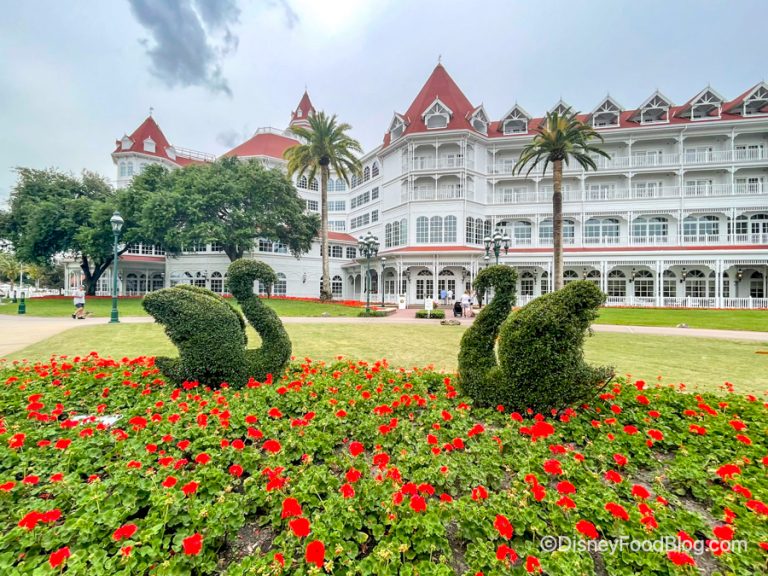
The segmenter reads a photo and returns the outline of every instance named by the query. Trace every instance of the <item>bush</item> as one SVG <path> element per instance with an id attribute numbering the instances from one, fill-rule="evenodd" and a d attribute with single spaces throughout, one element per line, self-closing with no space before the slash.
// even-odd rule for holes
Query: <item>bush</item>
<path id="1" fill-rule="evenodd" d="M 481 270 L 477 276 L 474 285 L 480 300 L 492 286 L 495 292 L 493 300 L 480 311 L 472 326 L 465 332 L 462 338 L 458 360 L 459 379 L 462 390 L 479 405 L 494 406 L 499 405 L 497 389 L 500 377 L 495 348 L 497 336 L 501 325 L 507 318 L 515 303 L 517 275 L 515 269 L 504 265 L 494 265 Z"/>
<path id="2" fill-rule="evenodd" d="M 385 317 L 388 315 L 386 311 L 380 310 L 363 310 L 358 313 L 358 317 Z"/>
<path id="3" fill-rule="evenodd" d="M 441 309 L 433 309 L 432 311 L 424 310 L 417 310 L 415 317 L 421 319 L 445 319 L 445 311 Z"/>
<path id="4" fill-rule="evenodd" d="M 245 323 L 240 313 L 220 296 L 203 288 L 185 285 L 161 290 L 147 295 L 142 304 L 146 311 L 165 327 L 166 333 L 179 350 L 179 359 L 158 357 L 157 365 L 173 382 L 196 381 L 216 388 L 224 381 L 235 387 L 242 387 L 250 377 L 263 381 L 269 374 L 277 376 L 283 371 L 291 355 L 291 343 L 277 314 L 252 293 L 255 279 L 270 285 L 277 280 L 274 271 L 262 262 L 240 259 L 231 264 L 228 273 L 230 290 L 240 304 L 247 319 L 263 340 L 260 349 L 246 349 Z"/>

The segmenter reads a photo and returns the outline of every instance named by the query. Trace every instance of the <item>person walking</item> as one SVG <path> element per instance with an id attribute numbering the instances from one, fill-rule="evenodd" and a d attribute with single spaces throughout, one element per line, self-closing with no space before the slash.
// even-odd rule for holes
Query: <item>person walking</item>
<path id="1" fill-rule="evenodd" d="M 447 293 L 445 289 L 441 289 L 440 292 L 440 298 L 443 302 L 443 306 L 447 306 Z"/>
<path id="2" fill-rule="evenodd" d="M 72 315 L 72 319 L 85 319 L 85 295 L 84 286 L 80 285 L 79 287 L 75 289 L 73 296 L 73 302 L 75 307 L 75 311 Z"/>
<path id="3" fill-rule="evenodd" d="M 447 304 L 451 305 L 453 304 L 454 294 L 452 289 L 448 289 L 447 292 Z"/>
<path id="4" fill-rule="evenodd" d="M 466 290 L 461 298 L 462 314 L 463 317 L 469 317 L 471 312 L 472 299 L 470 295 L 469 290 Z"/>

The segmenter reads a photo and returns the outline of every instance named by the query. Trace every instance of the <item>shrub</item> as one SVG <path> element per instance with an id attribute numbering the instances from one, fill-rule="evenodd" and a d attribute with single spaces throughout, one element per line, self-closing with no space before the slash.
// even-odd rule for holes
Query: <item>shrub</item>
<path id="1" fill-rule="evenodd" d="M 415 317 L 419 319 L 445 319 L 445 311 L 441 309 L 433 309 L 432 311 L 424 310 L 417 310 Z"/>
<path id="2" fill-rule="evenodd" d="M 363 310 L 358 313 L 358 317 L 385 317 L 388 315 L 386 311 L 380 310 Z"/>
<path id="3" fill-rule="evenodd" d="M 477 276 L 474 285 L 480 300 L 490 288 L 494 288 L 494 298 L 479 313 L 473 324 L 463 335 L 458 359 L 460 384 L 464 392 L 480 405 L 494 406 L 500 403 L 497 389 L 500 377 L 495 348 L 496 340 L 501 325 L 507 318 L 515 302 L 517 273 L 513 268 L 503 265 L 494 265 L 481 270 Z"/>
<path id="4" fill-rule="evenodd" d="M 179 350 L 179 358 L 157 358 L 157 365 L 173 382 L 195 381 L 216 387 L 224 381 L 235 387 L 242 387 L 250 377 L 263 381 L 268 374 L 279 375 L 285 367 L 291 355 L 291 343 L 277 314 L 252 293 L 255 279 L 269 285 L 276 281 L 276 275 L 270 267 L 262 262 L 240 259 L 231 264 L 228 273 L 230 290 L 241 306 L 248 321 L 263 339 L 261 349 L 246 349 L 245 323 L 241 315 L 233 306 L 218 295 L 203 288 L 185 285 L 161 290 L 147 295 L 143 302 L 144 309 L 164 326 L 167 335 Z"/>

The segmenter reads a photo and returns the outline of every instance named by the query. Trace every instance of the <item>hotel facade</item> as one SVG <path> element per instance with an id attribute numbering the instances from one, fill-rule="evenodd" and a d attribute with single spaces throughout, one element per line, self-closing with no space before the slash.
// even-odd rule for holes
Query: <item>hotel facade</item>
<path id="1" fill-rule="evenodd" d="M 565 282 L 583 278 L 595 282 L 608 296 L 608 305 L 713 308 L 768 308 L 768 83 L 759 83 L 730 101 L 708 86 L 681 106 L 656 91 L 636 108 L 627 109 L 608 95 L 591 112 L 579 116 L 601 134 L 610 159 L 596 158 L 598 171 L 585 171 L 573 164 L 564 168 L 563 189 Z M 552 170 L 513 174 L 513 166 L 543 120 L 516 104 L 495 121 L 482 106 L 472 104 L 439 63 L 405 113 L 394 113 L 381 145 L 362 156 L 363 174 L 348 185 L 332 175 L 329 185 L 329 215 L 332 288 L 336 298 L 364 300 L 366 265 L 357 252 L 357 237 L 372 232 L 382 243 L 377 259 L 371 263 L 371 301 L 395 302 L 403 294 L 408 304 L 421 306 L 426 299 L 436 299 L 442 289 L 463 292 L 487 261 L 482 240 L 497 229 L 507 232 L 512 244 L 500 261 L 518 270 L 518 301 L 522 304 L 552 289 Z M 120 286 L 123 294 L 138 294 L 179 283 L 191 283 L 224 292 L 228 259 L 215 244 L 195 246 L 178 257 L 167 257 L 159 247 L 133 246 L 121 258 Z M 118 173 L 117 186 L 124 186 L 149 162 L 175 168 L 215 157 L 172 146 L 151 116 L 137 130 L 118 141 L 112 155 Z M 262 239 L 250 256 L 271 264 L 280 279 L 273 292 L 290 296 L 317 297 L 321 288 L 320 242 L 298 260 L 279 244 Z M 283 152 L 297 143 L 288 131 L 260 128 L 252 138 L 223 155 L 258 159 L 268 166 L 284 168 Z M 319 212 L 319 184 L 302 178 L 294 182 L 309 211 Z M 314 108 L 306 92 L 291 116 L 291 125 L 304 123 Z M 109 273 L 101 281 L 100 292 L 109 293 Z M 551 110 L 568 110 L 569 105 L 561 100 Z M 78 282 L 76 269 L 71 269 L 69 283 Z"/>

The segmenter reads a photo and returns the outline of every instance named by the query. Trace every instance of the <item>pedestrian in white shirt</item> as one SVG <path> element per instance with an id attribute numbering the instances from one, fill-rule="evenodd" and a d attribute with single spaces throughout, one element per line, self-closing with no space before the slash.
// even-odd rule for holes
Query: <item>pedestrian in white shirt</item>
<path id="1" fill-rule="evenodd" d="M 85 293 L 84 288 L 81 284 L 74 292 L 73 297 L 73 302 L 75 307 L 75 311 L 72 315 L 72 319 L 85 319 Z"/>

